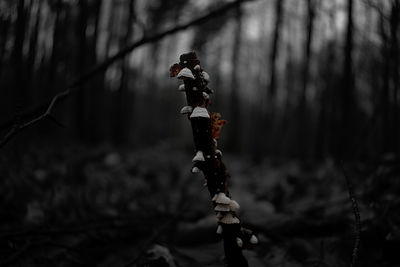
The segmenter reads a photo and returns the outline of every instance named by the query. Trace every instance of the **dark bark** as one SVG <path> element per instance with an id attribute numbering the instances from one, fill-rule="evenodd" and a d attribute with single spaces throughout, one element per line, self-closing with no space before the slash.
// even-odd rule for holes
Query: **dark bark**
<path id="1" fill-rule="evenodd" d="M 383 63 L 381 78 L 382 78 L 382 87 L 380 91 L 380 99 L 378 103 L 375 107 L 374 114 L 380 113 L 380 118 L 381 136 L 379 136 L 381 147 L 380 153 L 390 152 L 391 148 L 391 145 L 389 136 L 391 136 L 390 127 L 390 64 L 390 60 L 385 60 Z M 389 42 L 389 38 L 388 34 L 385 29 L 385 18 L 381 15 L 379 21 L 380 34 L 382 41 L 381 50 L 381 54 L 383 58 L 390 58 Z"/>
<path id="2" fill-rule="evenodd" d="M 37 50 L 37 41 L 39 33 L 39 27 L 41 20 L 41 9 L 42 5 L 40 1 L 38 1 L 37 4 L 38 6 L 32 33 L 31 34 L 29 44 L 29 51 L 27 61 L 27 85 L 26 85 L 28 90 L 33 87 L 32 86 L 32 77 L 34 74 L 34 66 L 36 58 Z"/>
<path id="3" fill-rule="evenodd" d="M 216 197 L 219 194 L 230 197 L 227 186 L 228 176 L 225 165 L 222 160 L 222 155 L 217 149 L 216 141 L 213 130 L 215 125 L 211 122 L 214 115 L 209 113 L 207 109 L 209 102 L 208 97 L 204 97 L 204 93 L 210 93 L 207 88 L 208 83 L 204 76 L 198 60 L 194 52 L 180 55 L 180 63 L 173 65 L 180 69 L 187 68 L 194 77 L 194 79 L 184 76 L 183 79 L 187 102 L 191 108 L 188 112 L 188 117 L 191 123 L 194 140 L 195 148 L 197 152 L 195 158 L 193 158 L 194 168 L 200 169 L 204 174 L 210 195 L 213 200 L 214 208 L 220 203 Z M 222 228 L 222 236 L 224 245 L 227 267 L 247 267 L 248 263 L 242 253 L 242 246 L 249 245 L 252 232 L 241 227 L 241 223 L 237 217 L 236 211 L 229 209 L 228 211 L 218 212 L 217 215 L 219 224 Z M 226 222 L 222 219 L 230 216 L 237 221 Z M 238 243 L 238 237 L 243 244 Z M 170 76 L 176 76 L 176 73 Z M 222 217 L 218 217 L 219 213 Z"/>
<path id="4" fill-rule="evenodd" d="M 25 0 L 19 0 L 17 6 L 17 18 L 15 32 L 14 42 L 12 54 L 12 61 L 14 65 L 14 87 L 16 93 L 15 100 L 17 104 L 22 106 L 26 104 L 26 100 L 29 93 L 25 87 L 26 81 L 25 83 L 26 75 L 24 65 L 23 52 L 23 48 L 25 37 L 25 30 L 27 17 L 27 13 L 25 7 Z"/>
<path id="5" fill-rule="evenodd" d="M 334 79 L 332 75 L 334 71 L 333 67 L 335 63 L 334 43 L 330 42 L 327 46 L 327 54 L 325 58 L 321 60 L 322 67 L 320 76 L 323 81 L 323 85 L 319 93 L 319 108 L 316 139 L 316 156 L 321 159 L 330 154 L 334 151 L 333 146 L 333 141 L 335 136 L 334 131 L 335 124 L 330 122 L 334 122 L 334 115 L 335 109 L 332 107 L 336 106 L 331 101 L 335 99 L 333 96 L 333 91 L 335 90 Z"/>
<path id="6" fill-rule="evenodd" d="M 303 81 L 301 95 L 300 104 L 303 109 L 306 105 L 306 100 L 307 90 L 309 79 L 310 72 L 309 74 L 311 55 L 311 47 L 313 38 L 314 28 L 315 9 L 315 5 L 314 0 L 306 0 L 307 2 L 307 7 L 306 30 L 306 37 L 305 50 L 305 55 L 303 65 Z"/>
<path id="7" fill-rule="evenodd" d="M 87 55 L 87 46 L 86 31 L 88 24 L 88 5 L 87 0 L 79 0 L 78 5 L 79 9 L 79 13 L 77 27 L 77 38 L 78 42 L 77 51 L 77 57 L 76 65 L 77 75 L 80 76 L 84 74 L 86 69 Z M 86 85 L 83 84 L 79 86 L 83 87 L 83 88 L 78 91 L 77 98 L 76 118 L 77 124 L 77 131 L 80 136 L 87 141 L 91 141 L 90 131 L 91 133 L 91 127 L 88 127 L 89 120 L 89 116 L 90 105 L 91 99 L 87 92 L 84 88 Z"/>
<path id="8" fill-rule="evenodd" d="M 8 37 L 11 24 L 10 18 L 8 17 L 4 17 L 6 18 L 0 18 L 0 37 L 1 35 L 0 42 L 0 77 L 1 77 L 3 66 L 4 62 L 5 64 L 5 59 L 6 45 Z"/>
<path id="9" fill-rule="evenodd" d="M 121 63 L 121 72 L 120 85 L 117 93 L 116 106 L 116 115 L 114 119 L 115 124 L 113 128 L 114 130 L 114 141 L 118 144 L 126 143 L 128 139 L 128 129 L 126 129 L 128 122 L 131 109 L 128 107 L 132 104 L 133 100 L 129 91 L 128 83 L 129 81 L 129 58 L 124 58 Z M 132 37 L 133 31 L 133 23 L 135 19 L 134 0 L 130 0 L 126 3 L 128 4 L 127 8 L 126 29 L 125 33 L 120 40 L 120 47 L 124 47 L 124 44 L 129 43 Z"/>
<path id="10" fill-rule="evenodd" d="M 347 0 L 347 25 L 344 49 L 344 57 L 343 66 L 342 83 L 340 91 L 340 101 L 337 103 L 341 105 L 340 114 L 340 125 L 337 125 L 339 132 L 339 136 L 336 138 L 338 150 L 336 154 L 336 159 L 352 157 L 351 156 L 352 151 L 349 150 L 352 146 L 355 133 L 355 122 L 356 124 L 355 115 L 356 107 L 354 87 L 353 57 L 353 49 L 354 45 L 353 36 L 354 27 L 353 10 L 354 0 Z"/>
<path id="11" fill-rule="evenodd" d="M 400 70 L 399 65 L 399 52 L 398 35 L 399 27 L 400 5 L 400 0 L 393 0 L 392 3 L 390 19 L 391 46 L 391 55 L 390 57 L 392 61 L 392 79 L 393 89 L 392 96 L 393 102 L 392 128 L 391 130 L 393 138 L 392 137 L 393 152 L 397 152 L 400 156 L 400 150 L 398 138 L 399 134 L 399 114 L 398 101 L 399 79 L 399 74 Z"/>
<path id="12" fill-rule="evenodd" d="M 231 118 L 229 119 L 231 131 L 230 135 L 228 140 L 229 148 L 236 152 L 240 147 L 239 131 L 240 119 L 240 103 L 238 93 L 240 82 L 240 73 L 241 67 L 239 61 L 240 57 L 242 30 L 242 11 L 240 6 L 238 6 L 235 11 L 235 21 L 233 47 L 231 63 L 232 62 L 231 84 L 230 107 L 230 114 Z"/>
<path id="13" fill-rule="evenodd" d="M 53 94 L 54 81 L 56 80 L 57 72 L 57 63 L 59 60 L 59 48 L 60 36 L 64 36 L 65 30 L 62 26 L 61 16 L 62 8 L 62 0 L 57 0 L 54 7 L 55 9 L 55 18 L 53 34 L 53 38 L 52 49 L 49 66 L 49 76 L 48 81 L 45 86 L 45 93 L 46 97 L 47 97 Z"/>
<path id="14" fill-rule="evenodd" d="M 276 93 L 276 63 L 278 55 L 280 38 L 281 26 L 283 22 L 283 10 L 284 0 L 276 0 L 275 3 L 275 19 L 274 32 L 272 41 L 272 45 L 269 63 L 270 61 L 270 76 L 268 92 L 269 94 L 269 101 L 266 103 L 271 103 Z"/>
<path id="15" fill-rule="evenodd" d="M 310 122 L 310 117 L 308 116 L 307 103 L 307 89 L 309 81 L 310 71 L 311 51 L 311 47 L 313 39 L 315 11 L 315 0 L 306 0 L 307 2 L 306 34 L 306 39 L 304 52 L 305 52 L 303 64 L 302 77 L 303 77 L 301 94 L 299 103 L 299 107 L 298 134 L 298 142 L 297 140 L 298 148 L 297 155 L 303 155 L 307 154 L 307 150 L 310 146 L 311 141 L 309 138 L 311 131 L 309 130 L 311 125 Z"/>

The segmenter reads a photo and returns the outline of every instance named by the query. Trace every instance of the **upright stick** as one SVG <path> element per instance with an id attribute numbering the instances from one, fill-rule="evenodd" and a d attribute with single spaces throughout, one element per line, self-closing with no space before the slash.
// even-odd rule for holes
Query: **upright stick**
<path id="1" fill-rule="evenodd" d="M 180 112 L 187 115 L 191 123 L 193 134 L 196 153 L 193 159 L 193 166 L 191 172 L 196 173 L 203 172 L 214 208 L 218 225 L 217 228 L 217 233 L 222 235 L 227 267 L 247 267 L 248 263 L 242 253 L 242 249 L 251 247 L 258 243 L 256 236 L 250 230 L 243 228 L 237 214 L 239 208 L 239 204 L 231 198 L 227 187 L 228 177 L 225 165 L 222 161 L 222 153 L 217 147 L 217 142 L 222 126 L 225 122 L 218 113 L 210 113 L 207 109 L 210 102 L 210 96 L 213 92 L 208 86 L 210 78 L 208 74 L 203 70 L 197 57 L 193 51 L 180 56 L 180 62 L 173 65 L 170 69 L 170 76 L 183 80 L 183 84 L 180 85 L 178 90 L 186 93 L 187 106 L 183 107 Z"/>

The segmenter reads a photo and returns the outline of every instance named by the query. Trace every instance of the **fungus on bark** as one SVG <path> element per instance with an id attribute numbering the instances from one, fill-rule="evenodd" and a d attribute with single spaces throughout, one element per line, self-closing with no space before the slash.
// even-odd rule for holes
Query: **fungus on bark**
<path id="1" fill-rule="evenodd" d="M 242 249 L 252 247 L 252 245 L 257 244 L 258 240 L 251 230 L 246 229 L 242 226 L 239 218 L 237 214 L 240 206 L 230 195 L 227 187 L 228 181 L 228 174 L 225 165 L 222 160 L 222 154 L 221 150 L 217 149 L 217 143 L 222 127 L 226 122 L 219 113 L 210 113 L 207 109 L 210 103 L 210 95 L 214 92 L 208 86 L 210 79 L 209 74 L 203 70 L 197 57 L 194 51 L 180 55 L 180 62 L 171 66 L 170 71 L 170 76 L 183 80 L 184 84 L 179 87 L 179 91 L 185 92 L 187 104 L 181 111 L 182 114 L 186 114 L 191 123 L 196 154 L 192 160 L 194 164 L 190 172 L 194 173 L 203 172 L 208 190 L 213 204 L 218 226 L 216 232 L 221 235 L 224 242 L 224 247 L 226 263 L 227 267 L 247 267 L 248 263 L 242 253 Z"/>

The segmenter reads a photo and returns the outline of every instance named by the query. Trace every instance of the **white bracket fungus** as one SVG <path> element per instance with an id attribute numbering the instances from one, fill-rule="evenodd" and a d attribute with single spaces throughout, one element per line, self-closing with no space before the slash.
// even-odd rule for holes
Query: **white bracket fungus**
<path id="1" fill-rule="evenodd" d="M 193 68 L 198 71 L 201 69 L 200 66 L 201 65 L 197 65 Z"/>
<path id="2" fill-rule="evenodd" d="M 252 235 L 249 242 L 252 244 L 258 244 L 258 240 L 256 236 L 254 235 Z"/>
<path id="3" fill-rule="evenodd" d="M 238 224 L 240 223 L 239 219 L 235 217 L 230 213 L 226 213 L 223 217 L 219 219 L 219 222 L 226 224 Z"/>
<path id="4" fill-rule="evenodd" d="M 200 107 L 195 107 L 191 115 L 190 114 L 190 118 L 202 117 L 206 118 L 210 118 L 209 114 L 206 108 Z"/>
<path id="5" fill-rule="evenodd" d="M 219 204 L 217 204 L 214 209 L 216 211 L 221 211 L 226 212 L 230 211 L 230 209 L 229 205 Z"/>
<path id="6" fill-rule="evenodd" d="M 212 200 L 216 202 L 218 204 L 222 204 L 229 205 L 231 203 L 231 199 L 226 196 L 225 193 L 221 192 L 219 193 L 217 194 L 219 195 L 215 195 Z"/>
<path id="7" fill-rule="evenodd" d="M 184 68 L 178 73 L 177 78 L 183 79 L 181 78 L 190 78 L 194 80 L 195 78 L 191 70 L 187 68 Z"/>
<path id="8" fill-rule="evenodd" d="M 208 73 L 204 71 L 203 70 L 202 74 L 205 81 L 208 82 L 210 81 L 210 77 Z M 179 77 L 179 74 L 178 75 Z"/>
<path id="9" fill-rule="evenodd" d="M 240 205 L 234 200 L 231 200 L 229 204 L 229 207 L 231 211 L 236 212 L 240 209 Z"/>
<path id="10" fill-rule="evenodd" d="M 180 91 L 185 91 L 185 85 L 183 84 L 181 84 L 178 89 Z"/>
<path id="11" fill-rule="evenodd" d="M 238 246 L 238 247 L 242 247 L 243 246 L 243 242 L 240 238 L 236 238 L 236 242 Z"/>
<path id="12" fill-rule="evenodd" d="M 192 160 L 194 162 L 201 161 L 205 161 L 203 154 L 203 152 L 199 150 L 196 154 Z"/>
<path id="13" fill-rule="evenodd" d="M 191 171 L 193 173 L 199 173 L 200 171 L 200 169 L 198 167 L 194 166 Z"/>
<path id="14" fill-rule="evenodd" d="M 190 106 L 185 106 L 181 109 L 180 113 L 183 114 L 187 114 L 192 112 L 193 108 Z"/>

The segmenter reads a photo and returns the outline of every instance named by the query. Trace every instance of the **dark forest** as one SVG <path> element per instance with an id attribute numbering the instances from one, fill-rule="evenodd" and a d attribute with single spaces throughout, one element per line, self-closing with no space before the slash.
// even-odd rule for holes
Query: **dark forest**
<path id="1" fill-rule="evenodd" d="M 226 266 L 230 267 L 263 266 L 335 266 L 392 267 L 399 266 L 400 236 L 400 0 L 168 0 L 0 0 L 0 266 L 182 266 Z"/>

